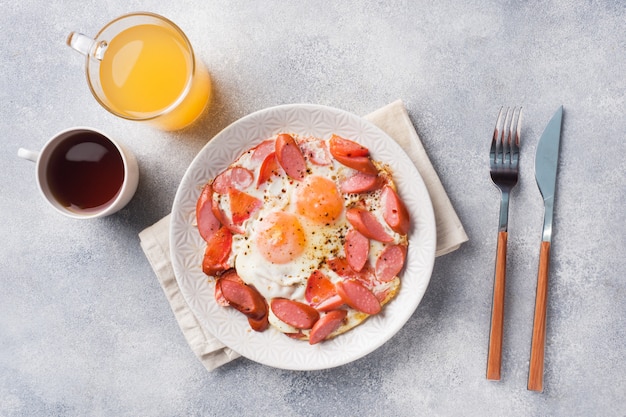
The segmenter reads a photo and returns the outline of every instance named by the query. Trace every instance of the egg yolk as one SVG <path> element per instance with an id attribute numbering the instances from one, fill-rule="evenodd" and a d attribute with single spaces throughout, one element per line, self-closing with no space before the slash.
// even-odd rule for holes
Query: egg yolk
<path id="1" fill-rule="evenodd" d="M 306 243 L 306 237 L 305 232 L 296 215 L 285 212 L 275 212 L 270 214 L 260 221 L 260 226 L 256 241 L 256 245 L 262 256 L 272 263 L 281 264 L 287 263 L 299 256 L 304 250 Z"/>
<path id="2" fill-rule="evenodd" d="M 306 179 L 303 184 L 296 192 L 296 209 L 299 214 L 320 225 L 330 225 L 335 223 L 340 216 L 344 208 L 344 204 L 343 199 L 335 183 L 330 179 L 323 177 L 314 175 L 310 175 Z"/>

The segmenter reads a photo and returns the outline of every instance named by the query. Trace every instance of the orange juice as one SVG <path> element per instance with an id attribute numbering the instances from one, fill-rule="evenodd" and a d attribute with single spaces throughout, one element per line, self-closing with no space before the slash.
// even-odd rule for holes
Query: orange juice
<path id="1" fill-rule="evenodd" d="M 132 119 L 145 119 L 166 130 L 175 130 L 186 126 L 192 122 L 203 112 L 210 95 L 210 80 L 207 69 L 199 62 L 194 60 L 193 54 L 183 34 L 169 27 L 156 24 L 140 24 L 123 30 L 109 41 L 100 64 L 99 79 L 106 103 L 115 114 Z"/>

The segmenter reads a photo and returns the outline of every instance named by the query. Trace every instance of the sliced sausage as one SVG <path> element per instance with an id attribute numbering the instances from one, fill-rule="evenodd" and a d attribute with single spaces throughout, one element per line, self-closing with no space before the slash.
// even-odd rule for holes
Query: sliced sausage
<path id="1" fill-rule="evenodd" d="M 296 301 L 284 298 L 273 298 L 270 305 L 272 311 L 276 317 L 287 324 L 299 329 L 311 329 L 315 323 L 319 318 L 319 312 L 309 305 Z"/>
<path id="2" fill-rule="evenodd" d="M 246 168 L 237 166 L 231 169 L 231 186 L 239 190 L 244 190 L 254 183 L 254 176 L 253 172 Z"/>
<path id="3" fill-rule="evenodd" d="M 402 269 L 404 265 L 406 256 L 407 248 L 405 245 L 392 245 L 385 248 L 379 256 L 376 262 L 375 269 L 375 274 L 378 280 L 385 282 L 390 281 L 396 277 Z"/>
<path id="4" fill-rule="evenodd" d="M 364 236 L 368 238 L 387 243 L 394 240 L 385 230 L 383 226 L 378 221 L 374 215 L 366 209 L 357 207 L 353 207 L 346 211 L 346 216 L 351 225 Z"/>
<path id="5" fill-rule="evenodd" d="M 221 284 L 222 280 L 231 280 L 243 283 L 241 279 L 234 269 L 229 269 L 219 276 L 215 284 L 214 292 L 214 296 L 216 301 L 218 305 L 223 306 L 228 306 L 229 304 L 227 300 L 225 299 L 221 290 Z"/>
<path id="6" fill-rule="evenodd" d="M 307 284 L 305 292 L 305 298 L 312 306 L 316 306 L 321 302 L 337 294 L 333 283 L 319 270 L 315 270 L 310 276 L 307 281 Z"/>
<path id="7" fill-rule="evenodd" d="M 381 304 L 386 300 L 389 295 L 390 291 L 394 290 L 392 289 L 394 288 L 386 287 L 388 288 L 382 287 L 380 287 L 375 289 L 375 295 Z"/>
<path id="8" fill-rule="evenodd" d="M 298 332 L 284 333 L 287 337 L 298 340 L 303 339 L 307 336 L 300 330 L 296 331 Z"/>
<path id="9" fill-rule="evenodd" d="M 268 313 L 267 305 L 265 300 L 261 294 L 253 287 L 242 282 L 238 282 L 233 280 L 221 280 L 221 292 L 230 305 L 253 320 L 262 320 Z"/>
<path id="10" fill-rule="evenodd" d="M 372 291 L 367 288 L 356 279 L 350 279 L 337 283 L 336 285 L 338 293 L 347 305 L 357 310 L 370 315 L 376 314 L 381 311 L 381 304 Z"/>
<path id="11" fill-rule="evenodd" d="M 214 191 L 220 194 L 226 194 L 232 187 L 242 191 L 249 187 L 254 181 L 254 176 L 253 172 L 246 168 L 237 166 L 228 169 L 218 175 L 214 180 L 212 185 Z"/>
<path id="12" fill-rule="evenodd" d="M 228 306 L 229 304 L 227 300 L 224 297 L 221 290 L 221 280 L 217 280 L 214 289 L 214 297 L 217 304 L 223 307 Z"/>
<path id="13" fill-rule="evenodd" d="M 232 233 L 236 234 L 240 234 L 244 232 L 244 228 L 239 225 L 235 225 L 232 220 L 227 216 L 221 208 L 220 205 L 219 199 L 213 199 L 212 204 L 212 211 L 221 224 L 227 227 Z"/>
<path id="14" fill-rule="evenodd" d="M 221 225 L 220 221 L 218 219 L 214 214 L 212 209 L 213 201 L 213 189 L 210 183 L 204 186 L 196 205 L 196 221 L 199 232 L 202 238 L 207 242 L 217 231 Z"/>
<path id="15" fill-rule="evenodd" d="M 217 273 L 229 269 L 227 261 L 231 251 L 232 241 L 232 234 L 228 228 L 222 225 L 215 234 L 211 237 L 207 243 L 202 264 L 202 270 L 206 275 L 213 276 Z"/>
<path id="16" fill-rule="evenodd" d="M 340 190 L 344 193 L 363 193 L 376 190 L 382 187 L 383 183 L 383 179 L 377 175 L 372 175 L 361 172 L 358 172 L 340 183 Z"/>
<path id="17" fill-rule="evenodd" d="M 306 161 L 300 149 L 292 136 L 288 134 L 279 134 L 276 140 L 275 147 L 276 157 L 279 163 L 289 177 L 296 180 L 302 180 L 305 178 L 306 170 Z"/>
<path id="18" fill-rule="evenodd" d="M 335 310 L 327 313 L 320 318 L 313 326 L 310 332 L 309 339 L 309 343 L 312 345 L 320 342 L 325 339 L 342 325 L 347 315 L 347 310 Z"/>
<path id="19" fill-rule="evenodd" d="M 327 145 L 325 141 L 321 140 L 306 140 L 299 143 L 301 149 L 304 156 L 315 165 L 324 166 L 329 166 L 332 162 L 332 158 Z"/>
<path id="20" fill-rule="evenodd" d="M 361 271 L 368 259 L 369 249 L 370 244 L 369 239 L 355 229 L 350 229 L 346 235 L 344 247 L 347 262 L 354 271 Z"/>
<path id="21" fill-rule="evenodd" d="M 269 315 L 268 310 L 266 304 L 266 311 L 264 315 L 259 319 L 251 318 L 253 317 L 248 317 L 248 321 L 251 328 L 256 331 L 258 332 L 262 332 L 266 330 L 269 326 Z"/>
<path id="22" fill-rule="evenodd" d="M 253 153 L 251 157 L 251 161 L 259 163 L 263 161 L 269 153 L 274 152 L 275 148 L 275 141 L 272 139 L 267 139 L 259 144 L 253 149 Z"/>
<path id="23" fill-rule="evenodd" d="M 337 158 L 337 156 L 344 157 L 358 157 L 369 156 L 369 150 L 365 147 L 354 141 L 347 139 L 341 137 L 336 135 L 332 135 L 329 141 L 329 149 L 333 157 Z"/>
<path id="24" fill-rule="evenodd" d="M 405 205 L 396 192 L 389 186 L 385 186 L 382 191 L 381 198 L 383 205 L 383 217 L 392 230 L 403 235 L 407 234 L 410 228 L 410 219 L 408 211 Z"/>
<path id="25" fill-rule="evenodd" d="M 226 194 L 231 187 L 230 184 L 230 169 L 227 169 L 216 176 L 213 181 L 212 186 L 215 193 L 222 194 Z"/>

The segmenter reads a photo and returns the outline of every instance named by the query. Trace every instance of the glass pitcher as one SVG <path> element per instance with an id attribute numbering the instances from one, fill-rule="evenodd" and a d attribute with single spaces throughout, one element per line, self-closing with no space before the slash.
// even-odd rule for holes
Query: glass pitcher
<path id="1" fill-rule="evenodd" d="M 91 91 L 98 102 L 111 113 L 126 119 L 145 122 L 164 130 L 176 130 L 188 126 L 203 113 L 210 99 L 211 91 L 210 77 L 204 64 L 196 59 L 189 40 L 179 27 L 169 20 L 153 13 L 141 12 L 122 16 L 105 25 L 93 39 L 80 33 L 72 32 L 66 40 L 69 46 L 86 56 L 86 76 Z"/>

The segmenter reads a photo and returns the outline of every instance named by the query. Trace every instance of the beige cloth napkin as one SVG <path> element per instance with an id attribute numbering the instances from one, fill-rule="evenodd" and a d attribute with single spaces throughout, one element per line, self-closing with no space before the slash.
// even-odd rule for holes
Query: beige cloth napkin
<path id="1" fill-rule="evenodd" d="M 468 238 L 458 217 L 432 165 L 412 124 L 402 101 L 398 100 L 364 117 L 384 131 L 401 145 L 407 154 L 415 164 L 425 183 L 432 201 L 436 219 L 437 237 L 436 256 L 441 256 L 457 249 Z M 181 329 L 192 350 L 206 368 L 210 371 L 238 357 L 237 353 L 225 346 L 203 328 L 185 301 L 176 280 L 172 267 L 170 257 L 169 234 L 170 214 L 139 233 L 141 246 L 159 280 Z"/>

